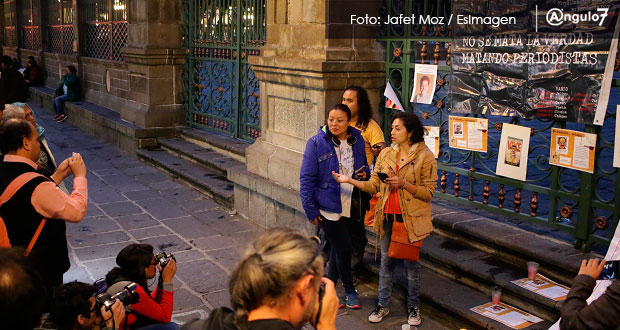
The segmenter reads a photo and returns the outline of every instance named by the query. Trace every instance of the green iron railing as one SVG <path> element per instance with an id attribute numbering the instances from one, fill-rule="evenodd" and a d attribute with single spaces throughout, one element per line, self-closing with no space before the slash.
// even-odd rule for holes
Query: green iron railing
<path id="1" fill-rule="evenodd" d="M 264 44 L 266 36 L 266 13 L 265 0 L 183 0 L 184 29 L 183 29 L 185 45 L 189 50 L 183 76 L 186 111 L 186 121 L 188 126 L 219 132 L 242 139 L 252 140 L 260 136 L 260 109 L 259 84 L 248 63 L 248 56 L 260 55 L 260 47 Z"/>
<path id="2" fill-rule="evenodd" d="M 615 118 L 615 107 L 620 93 L 612 94 L 609 107 L 604 127 L 555 121 L 528 120 L 518 117 L 509 117 L 478 115 L 466 115 L 487 118 L 489 122 L 488 152 L 484 153 L 454 149 L 448 146 L 449 91 L 451 70 L 452 42 L 449 28 L 444 25 L 404 25 L 383 27 L 383 36 L 380 41 L 385 44 L 387 52 L 386 75 L 407 111 L 416 113 L 422 120 L 424 125 L 441 127 L 441 145 L 438 160 L 439 178 L 436 196 L 504 216 L 508 221 L 522 225 L 533 223 L 543 226 L 536 226 L 538 231 L 548 231 L 549 235 L 572 239 L 576 247 L 587 251 L 593 243 L 608 245 L 617 225 L 620 212 L 618 169 L 612 167 Z M 598 134 L 594 174 L 549 165 L 550 136 L 552 127 L 573 129 Z M 528 159 L 528 179 L 524 182 L 496 175 L 495 171 L 502 123 L 514 123 L 533 128 Z M 432 105 L 410 103 L 415 63 L 438 64 L 438 79 Z M 450 1 L 441 0 L 403 1 L 386 0 L 387 15 L 410 14 L 449 18 L 450 13 Z M 388 137 L 392 110 L 388 109 L 384 112 L 384 131 Z"/>

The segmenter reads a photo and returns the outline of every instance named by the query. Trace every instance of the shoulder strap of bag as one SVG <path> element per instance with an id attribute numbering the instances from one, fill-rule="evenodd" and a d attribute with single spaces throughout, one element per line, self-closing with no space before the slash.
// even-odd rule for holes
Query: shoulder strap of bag
<path id="1" fill-rule="evenodd" d="M 22 174 L 13 180 L 7 187 L 0 197 L 0 206 L 1 206 L 13 197 L 14 194 L 27 183 L 33 179 L 42 176 L 41 174 L 34 172 L 28 172 Z M 46 220 L 47 219 L 43 218 L 40 223 L 27 248 L 23 256 L 28 256 L 37 240 L 45 224 Z M 2 230 L 6 233 L 6 228 L 3 220 L 0 226 L 0 230 Z M 6 234 L 8 244 L 11 245 L 8 241 L 8 234 Z"/>

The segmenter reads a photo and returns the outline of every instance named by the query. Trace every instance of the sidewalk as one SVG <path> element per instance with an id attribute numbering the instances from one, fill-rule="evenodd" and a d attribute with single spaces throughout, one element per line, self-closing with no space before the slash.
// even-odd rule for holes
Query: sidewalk
<path id="1" fill-rule="evenodd" d="M 147 165 L 107 143 L 87 135 L 78 128 L 67 123 L 56 123 L 51 114 L 37 107 L 33 107 L 38 123 L 45 127 L 48 141 L 58 163 L 75 152 L 81 153 L 88 168 L 89 201 L 87 214 L 79 224 L 67 224 L 67 236 L 72 267 L 64 276 L 64 282 L 75 281 L 91 282 L 102 277 L 114 266 L 117 253 L 126 245 L 138 242 L 152 244 L 156 250 L 174 253 L 179 266 L 175 282 L 175 292 L 173 320 L 180 323 L 196 317 L 206 318 L 211 309 L 224 305 L 229 307 L 228 276 L 247 243 L 253 239 L 260 229 L 236 215 L 232 215 L 222 209 L 213 201 L 192 188 L 157 169 Z M 338 329 L 401 329 L 401 324 L 406 322 L 401 299 L 393 299 L 392 315 L 381 324 L 371 324 L 367 322 L 368 314 L 376 302 L 376 284 L 371 283 L 358 286 L 364 307 L 359 311 L 342 310 L 337 322 Z M 428 316 L 423 307 L 424 324 L 419 329 L 446 329 Z M 67 187 L 71 190 L 72 181 L 72 176 L 66 180 Z"/>

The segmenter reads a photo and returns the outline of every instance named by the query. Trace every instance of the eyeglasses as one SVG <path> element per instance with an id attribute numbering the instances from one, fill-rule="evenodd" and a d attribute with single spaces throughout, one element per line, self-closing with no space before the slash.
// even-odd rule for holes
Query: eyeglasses
<path id="1" fill-rule="evenodd" d="M 324 247 L 324 243 L 322 243 L 320 238 L 317 236 L 313 236 L 309 239 L 316 241 L 317 245 L 317 248 L 314 253 L 312 258 L 310 260 L 306 267 L 307 268 L 312 268 L 312 265 L 323 249 Z"/>

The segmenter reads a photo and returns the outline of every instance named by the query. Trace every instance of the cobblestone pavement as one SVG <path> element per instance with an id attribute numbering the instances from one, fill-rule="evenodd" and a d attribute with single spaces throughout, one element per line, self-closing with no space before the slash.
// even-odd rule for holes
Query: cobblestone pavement
<path id="1" fill-rule="evenodd" d="M 174 253 L 178 263 L 178 271 L 175 277 L 174 320 L 180 323 L 195 317 L 205 318 L 210 310 L 229 303 L 227 278 L 245 246 L 260 230 L 257 226 L 221 208 L 213 201 L 192 188 L 169 175 L 144 163 L 111 145 L 88 135 L 73 125 L 53 121 L 51 114 L 39 108 L 33 107 L 38 123 L 46 127 L 46 135 L 57 162 L 69 157 L 73 151 L 82 154 L 88 169 L 89 204 L 86 216 L 79 224 L 67 224 L 67 237 L 70 250 L 71 268 L 64 276 L 64 282 L 76 280 L 90 282 L 103 277 L 115 264 L 115 256 L 126 245 L 137 242 L 152 244 L 156 250 Z M 405 323 L 404 307 L 395 300 L 392 313 L 383 323 L 374 325 L 367 322 L 367 316 L 376 302 L 376 283 L 358 285 L 363 307 L 361 311 L 342 311 L 337 321 L 338 329 L 401 329 L 401 323 Z M 424 324 L 419 329 L 444 329 L 430 318 L 425 318 Z M 71 190 L 72 181 L 72 176 L 66 180 L 67 187 Z"/>

